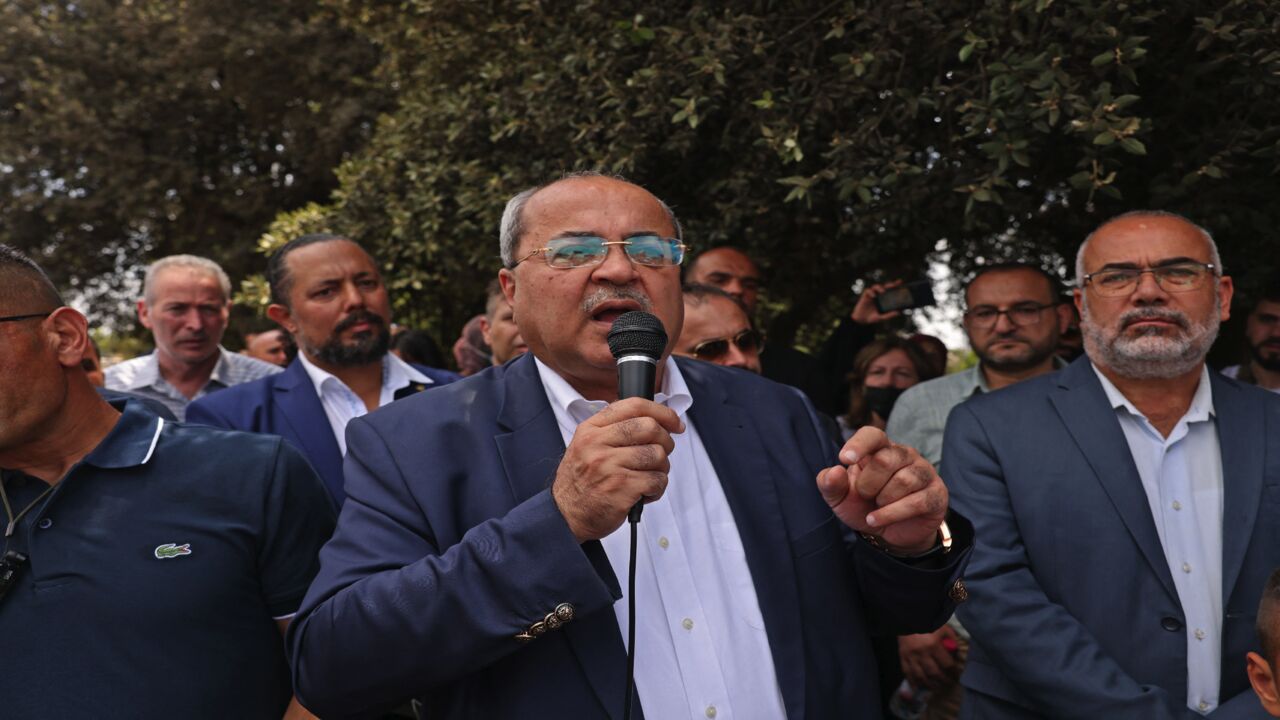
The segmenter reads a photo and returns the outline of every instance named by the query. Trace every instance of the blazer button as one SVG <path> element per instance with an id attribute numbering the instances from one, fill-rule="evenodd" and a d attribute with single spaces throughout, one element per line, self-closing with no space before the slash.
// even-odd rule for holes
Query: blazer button
<path id="1" fill-rule="evenodd" d="M 968 600 L 969 594 L 965 585 L 962 579 L 957 579 L 953 584 L 949 591 L 948 595 L 953 602 L 957 604 L 962 603 Z"/>
<path id="2" fill-rule="evenodd" d="M 573 619 L 575 612 L 574 607 L 568 603 L 561 603 L 555 608 L 554 613 L 557 618 L 562 622 L 567 622 Z"/>
<path id="3" fill-rule="evenodd" d="M 1161 619 L 1161 627 L 1167 631 L 1172 632 L 1177 632 L 1183 629 L 1183 623 L 1175 617 L 1167 616 Z"/>

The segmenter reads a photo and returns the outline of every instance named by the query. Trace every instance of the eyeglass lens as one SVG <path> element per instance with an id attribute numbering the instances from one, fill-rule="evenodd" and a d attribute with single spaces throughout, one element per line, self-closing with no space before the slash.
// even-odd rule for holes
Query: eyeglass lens
<path id="1" fill-rule="evenodd" d="M 1006 315 L 1011 323 L 1017 326 L 1023 326 L 1038 323 L 1041 317 L 1042 310 L 1052 305 L 1020 305 L 1006 310 L 999 310 L 993 307 L 980 307 L 969 310 L 967 314 L 972 322 L 980 328 L 992 327 L 997 323 L 1000 315 Z"/>
<path id="2" fill-rule="evenodd" d="M 610 243 L 599 237 L 566 237 L 549 241 L 546 256 L 548 264 L 554 267 L 567 268 L 587 266 L 602 263 L 607 255 Z M 678 240 L 651 235 L 629 237 L 624 241 L 623 248 L 629 258 L 635 263 L 650 266 L 670 266 L 680 264 L 683 258 L 683 248 Z"/>
<path id="3" fill-rule="evenodd" d="M 1099 272 L 1090 275 L 1090 282 L 1100 294 L 1107 295 L 1128 294 L 1135 289 L 1143 274 L 1151 273 L 1158 286 L 1167 292 L 1185 292 L 1198 289 L 1211 271 L 1211 267 L 1198 264 L 1183 264 L 1144 269 L 1119 269 Z"/>

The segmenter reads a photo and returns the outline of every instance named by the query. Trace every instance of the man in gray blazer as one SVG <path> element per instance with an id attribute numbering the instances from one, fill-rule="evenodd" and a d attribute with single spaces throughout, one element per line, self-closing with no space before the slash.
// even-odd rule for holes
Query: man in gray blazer
<path id="1" fill-rule="evenodd" d="M 1203 360 L 1229 310 L 1233 287 L 1209 233 L 1178 215 L 1144 211 L 1115 217 L 1086 238 L 1077 258 L 1078 288 L 1075 292 L 1087 354 L 1064 370 L 959 405 L 948 420 L 941 469 L 959 511 L 972 518 L 978 535 L 967 581 L 972 600 L 958 613 L 974 639 L 962 683 L 966 690 L 962 718 L 1266 718 L 1249 689 L 1244 656 L 1257 645 L 1253 630 L 1258 598 L 1271 568 L 1280 564 L 1280 398 L 1208 370 Z"/>

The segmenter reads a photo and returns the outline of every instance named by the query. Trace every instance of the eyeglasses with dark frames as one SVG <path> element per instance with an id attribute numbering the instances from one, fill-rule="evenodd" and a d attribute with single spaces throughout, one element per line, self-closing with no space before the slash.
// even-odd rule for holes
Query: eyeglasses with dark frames
<path id="1" fill-rule="evenodd" d="M 1056 303 L 1043 304 L 1031 303 L 1023 303 L 1004 310 L 991 306 L 980 306 L 966 310 L 964 314 L 972 325 L 980 329 L 987 329 L 995 326 L 1000 316 L 1005 315 L 1014 326 L 1022 327 L 1040 323 L 1044 309 L 1056 307 Z"/>
<path id="2" fill-rule="evenodd" d="M 546 247 L 535 249 L 517 260 L 512 268 L 537 254 L 542 253 L 548 266 L 558 269 L 569 269 L 599 265 L 605 261 L 610 246 L 621 246 L 629 259 L 636 264 L 653 267 L 667 267 L 681 265 L 687 246 L 678 239 L 661 237 L 657 235 L 637 235 L 621 241 L 608 241 L 603 238 L 594 236 L 567 236 L 549 240 Z"/>
<path id="3" fill-rule="evenodd" d="M 1143 274 L 1150 273 L 1159 287 L 1166 292 L 1173 293 L 1189 292 L 1202 288 L 1209 277 L 1218 275 L 1218 270 L 1213 264 L 1189 261 L 1149 268 L 1113 268 L 1083 275 L 1083 284 L 1092 288 L 1099 296 L 1110 297 L 1127 296 L 1135 291 Z"/>

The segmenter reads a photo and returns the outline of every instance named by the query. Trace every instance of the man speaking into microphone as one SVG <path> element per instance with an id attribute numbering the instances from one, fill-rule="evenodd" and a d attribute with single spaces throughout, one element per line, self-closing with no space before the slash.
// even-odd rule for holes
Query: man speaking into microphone
<path id="1" fill-rule="evenodd" d="M 332 540 L 321 553 L 321 570 L 289 630 L 296 694 L 312 711 L 325 718 L 364 717 L 417 697 L 430 718 L 621 718 L 627 684 L 628 510 L 645 501 L 636 550 L 635 718 L 878 718 L 881 708 L 869 633 L 920 633 L 941 626 L 964 591 L 959 579 L 972 541 L 969 522 L 947 511 L 947 493 L 933 468 L 912 449 L 892 444 L 878 429 L 863 429 L 840 450 L 831 444 L 801 393 L 746 372 L 668 356 L 684 317 L 678 268 L 685 251 L 675 216 L 663 202 L 633 183 L 596 174 L 576 174 L 514 196 L 502 217 L 500 282 L 531 352 L 508 364 L 374 412 L 348 425 L 345 473 L 348 498 Z M 639 309 L 658 317 L 670 339 L 657 362 L 654 399 L 618 399 L 618 369 L 606 338 L 619 314 Z"/>

